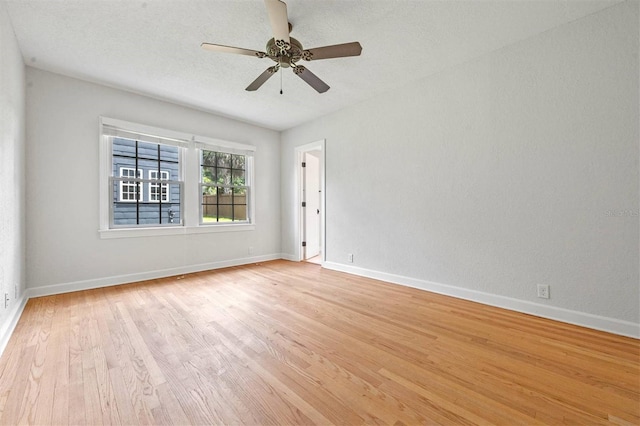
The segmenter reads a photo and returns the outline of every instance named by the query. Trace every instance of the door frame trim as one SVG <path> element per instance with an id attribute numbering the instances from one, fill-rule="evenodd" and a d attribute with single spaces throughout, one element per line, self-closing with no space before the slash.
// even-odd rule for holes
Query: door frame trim
<path id="1" fill-rule="evenodd" d="M 303 181 L 302 164 L 304 153 L 311 151 L 321 151 L 320 178 L 320 186 L 321 190 L 320 205 L 321 215 L 320 228 L 321 262 L 323 265 L 326 260 L 326 189 L 325 180 L 326 158 L 326 140 L 324 139 L 296 147 L 294 158 L 296 162 L 295 167 L 296 172 L 295 193 L 295 213 L 294 222 L 297 245 L 296 243 L 295 258 L 299 261 L 304 260 L 302 247 L 303 235 L 303 226 L 304 222 L 302 216 Z"/>

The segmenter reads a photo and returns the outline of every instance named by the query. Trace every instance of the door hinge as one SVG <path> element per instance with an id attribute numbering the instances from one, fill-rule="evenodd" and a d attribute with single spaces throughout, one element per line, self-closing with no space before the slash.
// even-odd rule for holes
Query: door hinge
<path id="1" fill-rule="evenodd" d="M 304 240 L 302 243 L 303 248 L 304 247 L 306 247 L 306 243 Z"/>
<path id="2" fill-rule="evenodd" d="M 306 202 L 302 202 L 302 207 L 306 207 Z"/>
<path id="3" fill-rule="evenodd" d="M 305 168 L 306 166 L 306 162 L 302 162 L 302 167 Z"/>

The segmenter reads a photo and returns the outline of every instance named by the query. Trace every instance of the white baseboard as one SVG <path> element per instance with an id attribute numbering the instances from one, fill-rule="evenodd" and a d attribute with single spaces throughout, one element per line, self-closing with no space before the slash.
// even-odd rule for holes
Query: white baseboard
<path id="1" fill-rule="evenodd" d="M 467 300 L 550 319 L 635 338 L 640 338 L 640 324 L 566 309 L 492 294 L 398 275 L 326 261 L 322 266 L 329 269 L 388 282 Z"/>
<path id="2" fill-rule="evenodd" d="M 284 260 L 293 261 L 293 262 L 297 262 L 301 261 L 297 258 L 297 256 L 290 254 L 282 253 L 280 258 Z"/>
<path id="3" fill-rule="evenodd" d="M 98 288 L 166 277 L 210 270 L 274 260 L 283 258 L 280 253 L 244 258 L 173 268 L 130 274 L 66 283 L 28 288 L 28 294 L 29 298 L 46 296 L 71 292 Z"/>
<path id="4" fill-rule="evenodd" d="M 11 309 L 7 314 L 7 316 L 0 327 L 0 356 L 2 355 L 19 320 L 28 300 L 27 292 L 24 292 Z"/>

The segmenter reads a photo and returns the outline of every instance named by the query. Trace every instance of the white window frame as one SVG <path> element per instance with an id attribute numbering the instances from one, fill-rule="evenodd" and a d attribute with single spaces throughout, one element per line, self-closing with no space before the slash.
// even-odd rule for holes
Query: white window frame
<path id="1" fill-rule="evenodd" d="M 118 198 L 120 202 L 132 202 L 132 203 L 137 201 L 141 202 L 144 200 L 143 185 L 140 180 L 136 179 L 142 179 L 142 170 L 138 168 L 137 173 L 137 177 L 131 177 L 132 181 L 119 181 L 119 191 Z M 140 197 L 137 199 L 124 199 L 123 196 L 125 193 L 124 188 L 133 184 L 139 188 L 139 192 L 136 194 Z M 130 177 L 132 176 L 124 176 L 123 173 L 124 170 L 135 171 L 135 168 L 131 167 L 119 167 L 119 177 Z M 126 191 L 127 194 L 130 194 L 130 191 Z"/>
<path id="2" fill-rule="evenodd" d="M 158 170 L 148 170 L 148 179 L 153 182 L 148 182 L 148 202 L 153 203 L 165 202 L 169 202 L 169 184 L 158 182 L 164 181 L 168 181 L 171 173 L 167 170 L 160 170 L 160 176 L 159 180 L 157 176 Z M 154 194 L 154 189 L 158 189 L 160 191 L 156 194 Z M 159 194 L 161 197 L 154 199 L 154 195 L 156 195 Z M 157 174 L 154 178 L 153 174 Z"/>
<path id="3" fill-rule="evenodd" d="M 99 181 L 100 207 L 99 238 L 122 238 L 205 233 L 254 231 L 256 222 L 254 217 L 255 195 L 253 179 L 253 158 L 256 150 L 255 146 L 164 129 L 107 117 L 100 117 L 99 122 L 100 148 L 100 176 Z M 182 223 L 156 226 L 111 227 L 113 191 L 112 138 L 108 133 L 114 128 L 120 130 L 124 134 L 144 135 L 140 140 L 156 143 L 164 143 L 167 139 L 180 148 L 180 172 L 176 182 L 168 180 L 167 184 L 181 184 L 180 218 Z M 200 187 L 200 162 L 199 155 L 202 148 L 210 150 L 237 153 L 245 153 L 247 157 L 247 184 L 250 188 L 247 215 L 249 220 L 245 222 L 231 222 L 219 223 L 214 226 L 200 223 L 201 214 Z M 142 179 L 142 183 L 150 183 L 149 179 Z"/>

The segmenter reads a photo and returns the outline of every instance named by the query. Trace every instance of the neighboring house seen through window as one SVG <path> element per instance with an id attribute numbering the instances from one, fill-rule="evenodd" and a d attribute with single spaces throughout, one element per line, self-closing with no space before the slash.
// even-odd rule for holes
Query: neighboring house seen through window
<path id="1" fill-rule="evenodd" d="M 115 136 L 111 140 L 113 179 L 118 181 L 118 185 L 112 185 L 114 192 L 119 186 L 119 194 L 112 193 L 111 222 L 112 227 L 125 227 L 177 225 L 181 225 L 181 195 L 183 183 L 180 178 L 180 147 L 161 143 L 145 141 L 143 135 L 139 138 L 130 138 Z M 138 176 L 133 176 L 136 169 Z"/>

